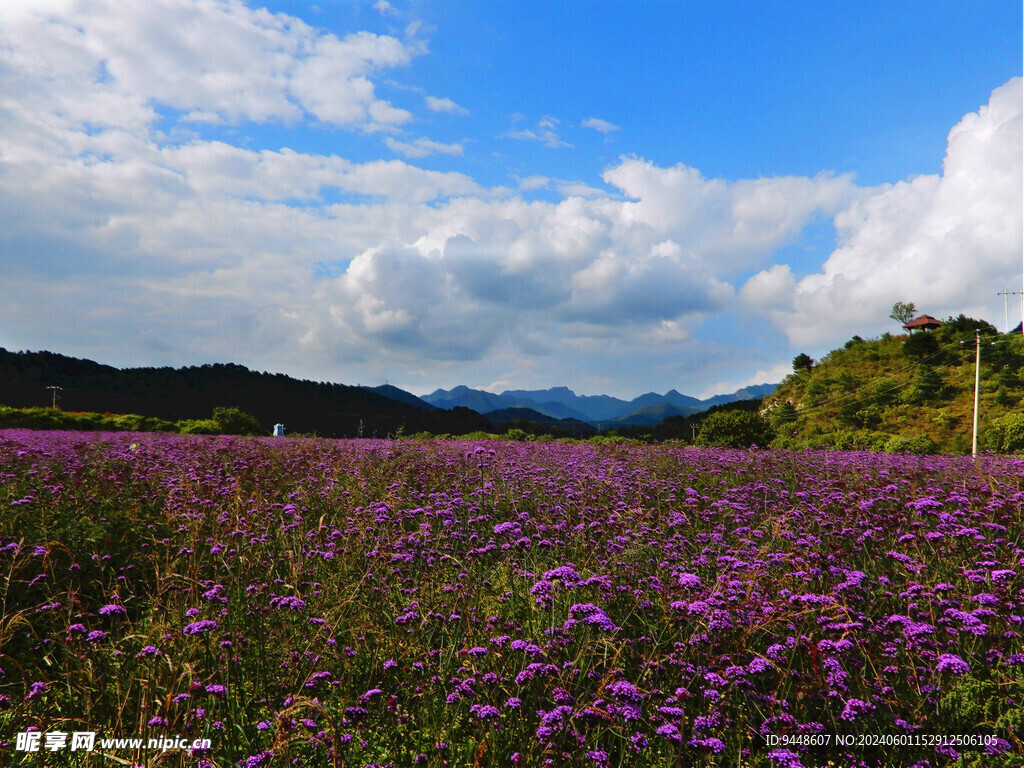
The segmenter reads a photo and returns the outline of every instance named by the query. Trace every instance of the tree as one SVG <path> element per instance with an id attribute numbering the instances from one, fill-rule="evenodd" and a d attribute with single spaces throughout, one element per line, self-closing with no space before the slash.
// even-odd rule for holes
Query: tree
<path id="1" fill-rule="evenodd" d="M 222 434 L 247 435 L 256 435 L 265 434 L 265 430 L 261 426 L 255 417 L 235 407 L 214 407 L 211 419 Z"/>
<path id="2" fill-rule="evenodd" d="M 905 302 L 897 301 L 892 307 L 889 317 L 904 326 L 913 319 L 917 313 L 916 305 L 912 302 Z"/>
<path id="3" fill-rule="evenodd" d="M 798 373 L 802 370 L 811 371 L 815 361 L 811 357 L 804 353 L 801 353 L 793 359 L 793 366 L 794 372 Z"/>
<path id="4" fill-rule="evenodd" d="M 791 424 L 797 421 L 798 417 L 798 413 L 795 407 L 791 401 L 786 400 L 777 408 L 774 416 L 773 421 L 776 426 L 780 425 Z"/>
<path id="5" fill-rule="evenodd" d="M 702 445 L 744 448 L 752 445 L 767 446 L 774 437 L 774 430 L 771 424 L 757 413 L 737 410 L 724 410 L 712 413 L 702 421 L 697 436 L 697 443 Z"/>

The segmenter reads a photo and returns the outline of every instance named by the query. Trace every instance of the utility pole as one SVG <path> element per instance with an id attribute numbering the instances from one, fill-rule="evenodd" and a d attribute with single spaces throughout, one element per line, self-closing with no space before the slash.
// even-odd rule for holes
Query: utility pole
<path id="1" fill-rule="evenodd" d="M 1011 295 L 1018 295 L 1022 296 L 1022 334 L 1024 334 L 1024 291 L 1010 291 L 1009 289 L 1005 289 L 995 295 L 1004 297 L 1004 318 L 1006 333 L 1009 333 L 1008 308 L 1008 297 Z"/>
<path id="2" fill-rule="evenodd" d="M 978 453 L 978 435 L 979 413 L 980 372 L 980 329 L 976 329 L 976 360 L 973 425 L 972 457 L 976 458 Z"/>
<path id="3" fill-rule="evenodd" d="M 59 391 L 62 391 L 62 387 L 54 385 L 46 386 L 47 389 L 52 390 L 53 395 L 52 402 L 52 407 L 56 410 L 56 402 Z"/>

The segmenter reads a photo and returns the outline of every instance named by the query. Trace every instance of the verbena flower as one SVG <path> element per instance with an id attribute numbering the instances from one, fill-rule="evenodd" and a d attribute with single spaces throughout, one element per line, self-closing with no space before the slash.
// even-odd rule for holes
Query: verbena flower
<path id="1" fill-rule="evenodd" d="M 208 620 L 203 620 L 186 625 L 183 630 L 183 634 L 188 635 L 193 635 L 208 632 L 217 629 L 218 625 L 216 621 L 207 619 Z"/>
<path id="2" fill-rule="evenodd" d="M 957 655 L 951 654 L 943 654 L 938 657 L 936 668 L 939 672 L 948 671 L 956 675 L 967 673 L 970 668 L 967 662 Z"/>

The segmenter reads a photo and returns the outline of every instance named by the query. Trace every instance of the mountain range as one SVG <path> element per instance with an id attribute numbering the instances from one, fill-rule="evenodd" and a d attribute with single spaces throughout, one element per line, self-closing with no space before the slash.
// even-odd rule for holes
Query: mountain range
<path id="1" fill-rule="evenodd" d="M 507 409 L 528 409 L 553 419 L 572 419 L 590 424 L 600 429 L 610 429 L 620 426 L 647 426 L 656 424 L 671 416 L 687 416 L 704 411 L 716 405 L 763 397 L 775 391 L 777 384 L 763 384 L 743 388 L 731 394 L 719 395 L 703 400 L 682 394 L 673 389 L 663 394 L 651 392 L 626 400 L 607 395 L 578 395 L 565 386 L 539 390 L 508 390 L 497 394 L 460 385 L 450 390 L 439 389 L 418 398 L 427 404 L 442 409 L 465 407 L 484 415 Z"/>
<path id="2" fill-rule="evenodd" d="M 175 369 L 146 367 L 123 369 L 49 352 L 12 352 L 0 347 L 0 404 L 17 408 L 49 404 L 55 395 L 62 409 L 73 412 L 130 413 L 170 420 L 207 418 L 215 407 L 235 406 L 252 415 L 268 430 L 275 423 L 284 423 L 290 432 L 315 433 L 323 436 L 374 435 L 428 431 L 435 433 L 464 434 L 497 426 L 533 425 L 575 435 L 628 427 L 651 427 L 670 417 L 689 416 L 721 404 L 760 398 L 775 391 L 775 385 L 761 385 L 702 400 L 671 390 L 663 395 L 651 392 L 628 401 L 606 395 L 579 396 L 566 386 L 540 390 L 511 390 L 497 394 L 461 386 L 419 397 L 389 384 L 368 387 L 299 380 L 280 374 L 259 373 L 236 364 L 212 364 Z"/>

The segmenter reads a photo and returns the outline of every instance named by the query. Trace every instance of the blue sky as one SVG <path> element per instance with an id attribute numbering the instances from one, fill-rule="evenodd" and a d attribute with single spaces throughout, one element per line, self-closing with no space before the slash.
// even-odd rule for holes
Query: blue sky
<path id="1" fill-rule="evenodd" d="M 450 2 L 222 2 L 218 0 L 15 0 L 0 11 L 0 347 L 55 351 L 124 366 L 230 361 L 319 380 L 396 384 L 417 393 L 463 384 L 495 390 L 569 385 L 579 392 L 633 396 L 650 390 L 705 395 L 781 378 L 799 351 L 818 356 L 852 336 L 897 330 L 886 315 L 894 300 L 913 300 L 923 312 L 1003 318 L 998 289 L 1021 285 L 1021 5 L 1013 2 Z"/>

